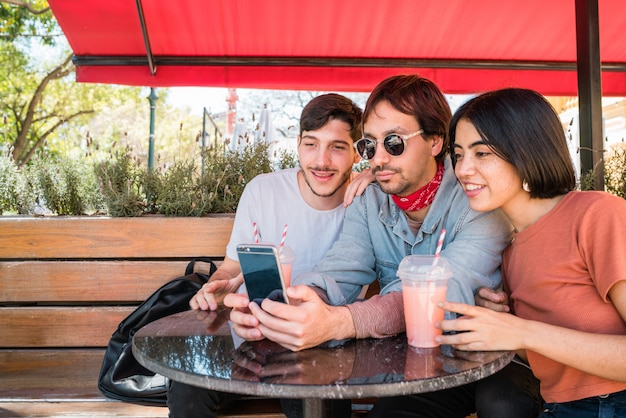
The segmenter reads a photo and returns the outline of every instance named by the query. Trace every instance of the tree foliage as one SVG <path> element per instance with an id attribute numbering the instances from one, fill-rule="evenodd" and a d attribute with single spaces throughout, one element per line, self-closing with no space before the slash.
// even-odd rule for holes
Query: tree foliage
<path id="1" fill-rule="evenodd" d="M 9 145 L 15 159 L 20 165 L 30 160 L 34 152 L 65 122 L 92 111 L 75 105 L 68 105 L 71 90 L 63 89 L 64 94 L 54 98 L 49 93 L 59 83 L 68 83 L 68 77 L 74 70 L 69 52 L 65 51 L 62 58 L 49 62 L 45 58 L 31 59 L 33 50 L 45 52 L 56 45 L 61 32 L 46 2 L 38 0 L 30 2 L 18 0 L 0 0 L 0 18 L 3 22 L 0 40 L 1 45 L 0 64 L 5 69 L 0 76 L 0 91 L 2 95 L 0 107 L 3 117 L 3 142 Z"/>
<path id="2" fill-rule="evenodd" d="M 51 12 L 46 0 L 33 0 L 29 1 L 17 0 L 0 0 L 0 30 L 0 39 L 6 42 L 13 42 L 21 38 L 32 37 L 37 37 L 43 44 L 50 45 L 54 45 L 58 37 L 61 33 Z"/>
<path id="3" fill-rule="evenodd" d="M 59 86 L 50 85 L 56 81 L 68 85 L 67 76 L 73 72 L 70 55 L 57 65 L 42 71 L 28 71 L 28 66 L 15 66 L 23 61 L 14 62 L 11 57 L 7 57 L 6 49 L 3 49 L 2 60 L 10 70 L 5 80 L 0 81 L 6 89 L 7 94 L 3 98 L 2 112 L 7 116 L 7 122 L 5 126 L 5 140 L 10 142 L 14 158 L 20 165 L 30 160 L 33 154 L 63 123 L 85 114 L 92 113 L 94 109 L 82 108 L 70 99 L 69 94 L 71 89 L 60 96 L 54 96 L 49 93 Z M 19 51 L 15 51 L 13 56 L 20 55 Z M 11 125 L 13 129 L 9 129 L 7 125 Z"/>
<path id="4" fill-rule="evenodd" d="M 626 144 L 621 143 L 613 146 L 605 160 L 604 174 L 605 178 L 605 187 L 607 192 L 620 196 L 626 199 Z"/>
<path id="5" fill-rule="evenodd" d="M 0 10 L 3 23 L 0 41 L 0 66 L 7 71 L 0 72 L 0 114 L 2 118 L 2 128 L 0 143 L 10 150 L 16 163 L 20 166 L 29 162 L 37 151 L 44 148 L 51 156 L 72 149 L 84 149 L 89 139 L 89 126 L 94 116 L 123 103 L 139 104 L 142 100 L 139 95 L 143 92 L 140 88 L 75 83 L 74 78 L 75 69 L 71 61 L 71 52 L 52 14 L 45 1 L 0 0 Z M 115 142 L 116 138 L 111 137 L 102 142 Z"/>

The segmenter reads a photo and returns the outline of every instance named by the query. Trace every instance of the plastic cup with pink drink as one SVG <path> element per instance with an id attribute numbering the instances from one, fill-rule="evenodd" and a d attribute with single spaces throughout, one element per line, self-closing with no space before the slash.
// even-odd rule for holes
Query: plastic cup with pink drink
<path id="1" fill-rule="evenodd" d="M 295 256 L 293 250 L 288 246 L 283 245 L 279 250 L 279 254 L 280 262 L 282 269 L 283 277 L 285 282 L 285 286 L 288 287 L 290 286 L 291 277 L 292 269 L 292 265 L 295 260 Z"/>
<path id="2" fill-rule="evenodd" d="M 435 327 L 436 323 L 443 320 L 445 311 L 436 305 L 440 302 L 445 301 L 447 291 L 448 279 L 452 277 L 452 271 L 449 263 L 444 257 L 431 255 L 411 255 L 406 257 L 401 261 L 397 273 L 402 282 L 403 299 L 407 338 L 410 346 L 421 348 L 435 347 L 440 344 L 435 341 L 435 337 L 441 335 L 441 330 Z"/>

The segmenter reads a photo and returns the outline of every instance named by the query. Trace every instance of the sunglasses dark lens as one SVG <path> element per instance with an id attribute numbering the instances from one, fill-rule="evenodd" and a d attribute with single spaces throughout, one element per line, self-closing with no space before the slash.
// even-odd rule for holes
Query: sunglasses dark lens
<path id="1" fill-rule="evenodd" d="M 357 151 L 362 158 L 369 160 L 374 156 L 376 149 L 376 142 L 366 139 L 362 139 L 356 142 L 357 147 Z"/>
<path id="2" fill-rule="evenodd" d="M 383 141 L 385 149 L 390 155 L 394 156 L 398 156 L 402 154 L 404 150 L 404 143 L 402 139 L 398 134 L 392 134 L 385 137 Z"/>

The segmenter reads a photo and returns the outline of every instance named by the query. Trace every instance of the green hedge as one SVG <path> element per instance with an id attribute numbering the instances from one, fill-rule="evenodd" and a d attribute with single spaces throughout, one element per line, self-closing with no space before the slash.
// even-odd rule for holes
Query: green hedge
<path id="1" fill-rule="evenodd" d="M 108 215 L 117 217 L 150 214 L 161 214 L 171 216 L 203 216 L 213 213 L 234 213 L 244 187 L 256 175 L 295 166 L 298 161 L 293 154 L 283 152 L 278 161 L 270 161 L 267 144 L 249 145 L 241 151 L 208 150 L 205 155 L 195 159 L 180 161 L 150 170 L 145 163 L 136 157 L 127 149 L 113 153 L 104 161 L 94 162 L 87 159 L 80 161 L 64 157 L 48 157 L 40 155 L 34 157 L 28 166 L 17 168 L 8 151 L 0 154 L 0 214 Z"/>

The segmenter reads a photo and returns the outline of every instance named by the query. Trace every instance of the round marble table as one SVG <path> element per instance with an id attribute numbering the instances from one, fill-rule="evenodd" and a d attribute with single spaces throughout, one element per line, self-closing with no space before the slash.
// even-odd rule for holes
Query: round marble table
<path id="1" fill-rule="evenodd" d="M 161 319 L 147 325 L 138 331 L 133 338 L 133 353 L 139 362 L 148 369 L 179 382 L 221 391 L 274 398 L 300 398 L 304 400 L 304 417 L 324 417 L 328 408 L 327 400 L 403 395 L 435 391 L 464 384 L 484 378 L 500 370 L 512 360 L 514 354 L 510 352 L 467 352 L 455 350 L 447 345 L 432 349 L 416 349 L 408 346 L 405 334 L 385 339 L 366 339 L 329 343 L 322 346 L 298 352 L 291 352 L 270 341 L 244 342 L 229 329 L 227 309 L 218 312 L 188 311 Z"/>

